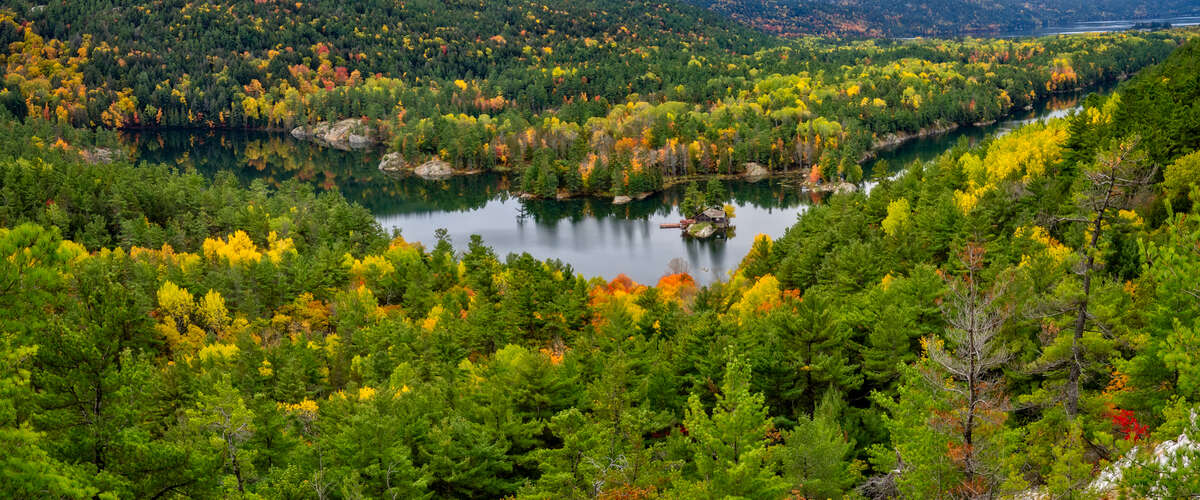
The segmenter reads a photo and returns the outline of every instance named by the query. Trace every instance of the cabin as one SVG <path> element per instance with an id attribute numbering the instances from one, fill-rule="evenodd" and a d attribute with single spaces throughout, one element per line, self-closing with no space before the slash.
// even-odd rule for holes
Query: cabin
<path id="1" fill-rule="evenodd" d="M 695 224 L 696 223 L 708 222 L 719 228 L 723 228 L 728 227 L 728 219 L 723 209 L 719 208 L 709 208 L 694 217 Z"/>
<path id="2" fill-rule="evenodd" d="M 687 231 L 689 228 L 698 224 L 707 224 L 705 230 L 710 234 L 718 230 L 722 232 L 730 227 L 729 223 L 729 219 L 722 208 L 713 207 L 705 210 L 697 214 L 690 218 L 682 219 L 677 223 L 664 223 L 660 224 L 660 228 L 679 228 Z"/>

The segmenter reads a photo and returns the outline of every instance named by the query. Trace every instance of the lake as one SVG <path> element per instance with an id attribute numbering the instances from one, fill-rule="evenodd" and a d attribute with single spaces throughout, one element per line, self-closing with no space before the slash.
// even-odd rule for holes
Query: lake
<path id="1" fill-rule="evenodd" d="M 1177 17 L 1149 18 L 1144 19 L 1128 20 L 1088 21 L 1070 23 L 1058 26 L 1047 26 L 1024 31 L 1005 33 L 1003 37 L 1039 37 L 1044 36 L 1110 32 L 1127 30 L 1139 23 L 1167 23 L 1174 27 L 1180 27 L 1200 25 L 1200 16 L 1179 16 Z"/>
<path id="2" fill-rule="evenodd" d="M 435 230 L 445 228 L 457 249 L 464 250 L 470 235 L 478 234 L 501 256 L 525 251 L 539 258 L 554 258 L 570 264 L 580 274 L 610 279 L 623 272 L 640 283 L 654 284 L 675 258 L 702 284 L 726 278 L 748 251 L 756 234 L 764 233 L 778 239 L 810 205 L 821 202 L 822 196 L 800 188 L 799 179 L 769 179 L 758 182 L 726 181 L 736 215 L 733 234 L 727 239 L 696 240 L 684 237 L 679 229 L 659 229 L 660 222 L 677 222 L 684 187 L 680 185 L 628 205 L 613 206 L 608 199 L 520 200 L 509 191 L 516 177 L 491 173 L 433 181 L 381 173 L 377 168 L 383 150 L 341 151 L 298 140 L 282 133 L 204 130 L 164 130 L 125 133 L 124 139 L 133 146 L 139 160 L 172 164 L 210 177 L 227 170 L 247 184 L 258 179 L 272 186 L 293 178 L 309 183 L 319 190 L 334 190 L 369 209 L 386 230 L 398 229 L 407 240 L 432 244 Z M 1053 98 L 1034 109 L 985 127 L 965 127 L 942 135 L 914 140 L 881 152 L 866 170 L 883 161 L 894 170 L 915 161 L 929 160 L 962 140 L 975 141 L 1037 119 L 1063 115 L 1078 106 L 1081 94 Z"/>

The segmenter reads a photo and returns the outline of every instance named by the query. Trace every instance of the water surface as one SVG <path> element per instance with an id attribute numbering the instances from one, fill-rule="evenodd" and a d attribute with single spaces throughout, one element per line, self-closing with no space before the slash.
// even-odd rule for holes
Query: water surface
<path id="1" fill-rule="evenodd" d="M 1200 16 L 1176 16 L 1172 17 L 1160 17 L 1140 19 L 1129 19 L 1098 21 L 1084 21 L 1068 23 L 1060 25 L 1048 26 L 1004 33 L 1002 37 L 1036 37 L 1058 35 L 1066 35 L 1090 33 L 1102 33 L 1129 30 L 1137 24 L 1148 23 L 1167 23 L 1174 27 L 1183 27 L 1200 25 Z"/>
<path id="2" fill-rule="evenodd" d="M 778 239 L 820 195 L 801 189 L 798 179 L 768 179 L 756 183 L 726 181 L 736 213 L 733 235 L 725 239 L 696 240 L 684 237 L 678 229 L 659 229 L 659 223 L 678 221 L 682 217 L 677 208 L 685 188 L 681 185 L 627 205 L 614 206 L 607 199 L 519 200 L 508 191 L 514 179 L 493 173 L 432 181 L 383 173 L 377 169 L 382 150 L 344 151 L 326 148 L 279 133 L 232 131 L 169 130 L 126 134 L 125 139 L 135 146 L 139 159 L 176 165 L 209 176 L 228 171 L 245 183 L 259 179 L 273 186 L 289 179 L 299 179 L 321 190 L 335 190 L 372 211 L 384 229 L 398 229 L 407 240 L 432 243 L 435 230 L 445 228 L 456 247 L 464 250 L 470 235 L 478 234 L 501 256 L 525 251 L 539 258 L 558 258 L 586 276 L 600 276 L 610 279 L 623 272 L 639 282 L 651 284 L 680 263 L 702 284 L 726 278 L 748 251 L 756 234 L 764 233 Z M 881 152 L 867 168 L 898 169 L 911 162 L 929 160 L 962 140 L 973 142 L 1039 118 L 1062 115 L 1077 106 L 1080 94 L 1053 98 L 1033 110 L 1016 114 L 1009 120 L 983 127 L 965 127 L 942 135 L 914 140 Z"/>

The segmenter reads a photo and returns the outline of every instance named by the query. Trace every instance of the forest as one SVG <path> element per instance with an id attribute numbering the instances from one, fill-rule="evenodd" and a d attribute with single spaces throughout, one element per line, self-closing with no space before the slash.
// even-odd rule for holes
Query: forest
<path id="1" fill-rule="evenodd" d="M 117 147 L 116 131 L 23 112 L 0 111 L 0 395 L 0 489 L 11 498 L 241 497 L 256 498 L 996 498 L 1190 497 L 1200 494 L 1199 449 L 1163 447 L 1198 433 L 1200 222 L 1200 42 L 1193 40 L 1070 117 L 1032 124 L 880 178 L 872 191 L 840 194 L 806 212 L 778 239 L 761 234 L 729 280 L 701 288 L 686 274 L 667 275 L 654 284 L 580 276 L 563 262 L 495 253 L 478 237 L 460 249 L 441 239 L 429 247 L 383 231 L 364 208 L 299 182 L 241 185 L 228 174 L 212 180 L 168 166 L 96 161 L 97 148 Z M 1135 35 L 1037 43 L 1103 43 L 1117 50 Z M 1170 38 L 1127 43 L 1166 48 Z"/>
<path id="2" fill-rule="evenodd" d="M 32 2 L 17 0 L 0 7 L 0 48 L 5 68 L 0 103 L 0 498 L 284 498 L 759 499 L 1192 498 L 1200 494 L 1200 120 L 1200 41 L 1187 29 L 1031 39 L 881 40 L 781 39 L 668 0 L 258 2 Z M 500 255 L 478 236 L 457 248 L 442 230 L 427 244 L 381 226 L 367 208 L 301 178 L 272 182 L 130 159 L 120 131 L 147 128 L 278 130 L 347 118 L 358 120 L 410 163 L 438 157 L 457 168 L 510 171 L 531 195 L 639 193 L 682 178 L 737 174 L 746 162 L 861 188 L 825 197 L 779 236 L 761 234 L 728 279 L 700 287 L 688 273 L 667 273 L 653 283 L 579 275 L 569 263 L 518 253 Z M 1054 94 L 1123 79 L 1112 95 L 1090 95 L 1076 112 L 955 147 L 892 172 L 863 172 L 858 163 L 876 147 L 911 135 L 995 120 Z M 675 200 L 690 207 L 713 205 L 719 182 Z"/>
<path id="3" fill-rule="evenodd" d="M 770 172 L 803 176 L 815 185 L 863 180 L 860 164 L 877 148 L 918 135 L 994 121 L 1055 95 L 1121 79 L 1163 58 L 1195 32 L 1182 30 L 1033 39 L 887 40 L 851 42 L 811 38 L 787 41 L 723 20 L 695 6 L 644 0 L 591 0 L 562 6 L 536 2 L 359 2 L 348 8 L 343 2 L 321 0 L 313 2 L 147 2 L 134 8 L 109 8 L 106 1 L 20 5 L 0 14 L 0 46 L 8 46 L 0 104 L 16 117 L 36 117 L 78 127 L 137 128 L 189 127 L 282 130 L 352 119 L 367 138 L 397 152 L 408 169 L 436 158 L 461 172 L 500 171 L 518 173 L 525 194 L 543 197 L 638 195 L 686 177 L 741 174 L 752 161 Z"/>

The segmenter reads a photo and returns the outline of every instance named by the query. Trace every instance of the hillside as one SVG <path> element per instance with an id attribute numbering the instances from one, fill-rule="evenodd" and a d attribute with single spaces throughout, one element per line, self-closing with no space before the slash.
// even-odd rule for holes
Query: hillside
<path id="1" fill-rule="evenodd" d="M 55 3 L 0 11 L 0 41 L 6 57 L 0 105 L 16 117 L 38 117 L 76 126 L 127 129 L 173 127 L 285 131 L 344 147 L 355 146 L 311 131 L 336 128 L 360 146 L 383 145 L 394 153 L 385 168 L 405 171 L 437 159 L 457 173 L 483 171 L 516 172 L 524 194 L 546 198 L 578 196 L 616 197 L 657 191 L 682 176 L 739 176 L 748 162 L 760 163 L 771 173 L 792 174 L 823 188 L 864 177 L 859 164 L 879 146 L 921 134 L 991 122 L 1052 96 L 1120 79 L 1162 59 L 1196 32 L 1186 30 L 1018 40 L 928 40 L 844 43 L 823 39 L 786 40 L 764 34 L 701 9 L 669 1 L 591 0 L 558 8 L 532 1 L 473 2 L 227 2 Z"/>
<path id="2" fill-rule="evenodd" d="M 93 147 L 113 147 L 115 134 L 33 116 L 20 119 L 0 113 L 0 323 L 0 496 L 74 498 L 820 498 L 1076 497 L 1195 497 L 1200 452 L 1183 445 L 1159 462 L 1151 450 L 1181 437 L 1200 437 L 1197 335 L 1200 323 L 1195 276 L 1200 275 L 1200 123 L 1200 41 L 1190 41 L 1104 98 L 1090 97 L 1081 113 L 951 149 L 933 161 L 913 164 L 867 193 L 840 194 L 806 212 L 777 240 L 761 234 L 730 280 L 700 289 L 685 273 L 666 276 L 654 286 L 580 276 L 564 263 L 521 255 L 498 256 L 478 237 L 458 250 L 443 238 L 430 248 L 384 233 L 366 210 L 301 183 L 243 188 L 226 177 L 213 181 L 166 166 L 91 162 Z M 1093 482 L 1119 462 L 1125 470 L 1116 481 Z"/>
<path id="3" fill-rule="evenodd" d="M 771 45 L 771 38 L 723 19 L 720 15 L 670 0 L 586 0 L 564 3 L 527 0 L 384 1 L 345 2 L 329 0 L 305 2 L 275 1 L 248 2 L 213 0 L 194 2 L 179 0 L 134 1 L 36 2 L 21 0 L 4 5 L 16 24 L 27 24 L 43 38 L 63 41 L 73 50 L 88 48 L 79 68 L 88 87 L 131 88 L 137 96 L 148 94 L 163 81 L 174 82 L 186 73 L 193 85 L 208 87 L 228 78 L 243 84 L 254 78 L 267 82 L 265 75 L 284 76 L 293 65 L 304 65 L 315 71 L 321 61 L 346 74 L 323 76 L 341 83 L 353 73 L 413 78 L 505 80 L 535 58 L 581 62 L 585 56 L 605 60 L 620 53 L 614 47 L 651 46 L 702 53 L 747 53 Z M 16 28 L 0 28 L 0 47 L 23 38 Z"/>
<path id="4" fill-rule="evenodd" d="M 0 498 L 169 498 L 639 500 L 661 499 L 1200 498 L 1200 229 L 1200 29 L 1022 39 L 843 40 L 776 37 L 670 0 L 81 1 L 43 4 L 9 1 L 0 11 Z M 121 141 L 125 129 L 254 129 L 283 151 L 296 141 L 284 133 L 334 123 L 363 134 L 403 169 L 422 162 L 489 172 L 485 197 L 517 183 L 528 197 L 636 196 L 681 179 L 706 179 L 641 215 L 628 205 L 584 207 L 546 224 L 518 198 L 496 212 L 464 211 L 463 218 L 513 217 L 526 226 L 595 225 L 606 234 L 652 230 L 661 217 L 723 204 L 721 178 L 739 176 L 751 161 L 782 182 L 761 187 L 768 197 L 811 197 L 812 204 L 772 210 L 790 220 L 785 231 L 739 237 L 754 243 L 725 278 L 703 287 L 678 264 L 655 282 L 581 275 L 570 263 L 525 253 L 537 236 L 518 227 L 520 251 L 502 256 L 480 235 L 454 241 L 444 229 L 422 244 L 412 226 L 389 233 L 371 211 L 344 198 L 319 155 L 306 157 L 307 175 L 240 182 L 229 170 L 256 166 L 231 163 L 209 178 L 186 164 L 140 162 Z M 865 173 L 860 163 L 885 144 L 1002 119 L 1053 97 L 1113 82 L 1117 90 L 1080 99 L 1078 111 L 971 141 L 966 135 L 931 159 Z M 937 18 L 993 25 L 1002 11 L 939 2 L 895 17 L 891 5 L 841 20 L 858 3 L 841 3 L 824 18 L 831 33 L 882 26 L 948 26 Z M 461 198 L 447 182 L 416 179 L 416 189 Z M 683 240 L 698 252 L 728 252 L 727 242 Z M 1116 15 L 1130 3 L 1098 1 L 1095 8 Z M 631 253 L 588 253 L 627 266 Z M 1053 12 L 1066 18 L 1089 4 L 1064 4 Z M 640 217 L 638 225 L 609 225 L 617 217 Z M 433 205 L 416 195 L 395 201 Z"/>
<path id="5" fill-rule="evenodd" d="M 1171 16 L 1200 15 L 1200 3 L 1193 0 L 1169 0 L 1158 2 L 1134 0 L 1101 0 L 1097 1 L 1061 0 L 1033 3 L 1016 0 L 942 0 L 899 2 L 870 0 L 690 0 L 695 4 L 727 15 L 766 32 L 788 37 L 809 36 L 884 37 L 955 37 L 967 35 L 982 36 L 1027 32 L 1037 28 L 1087 21 L 1157 18 Z"/>

